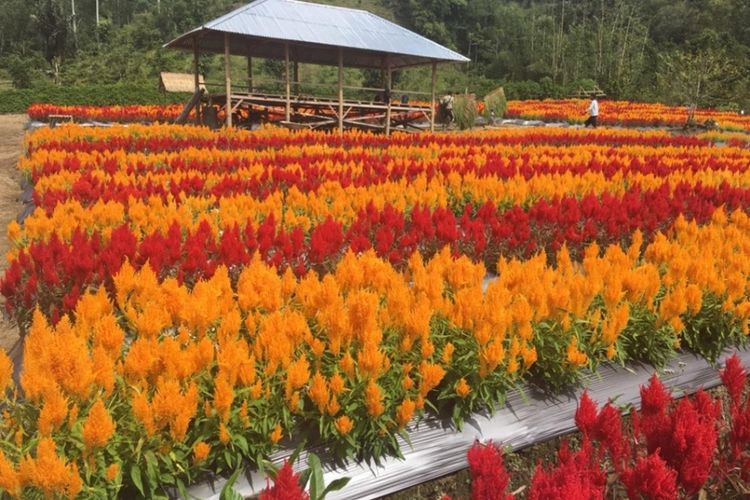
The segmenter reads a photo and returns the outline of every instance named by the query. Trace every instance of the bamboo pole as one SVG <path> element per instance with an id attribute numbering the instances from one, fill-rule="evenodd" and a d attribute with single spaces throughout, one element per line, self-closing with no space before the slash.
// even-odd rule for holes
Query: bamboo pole
<path id="1" fill-rule="evenodd" d="M 224 36 L 225 62 L 225 82 L 226 104 L 226 127 L 232 127 L 232 117 L 231 94 L 231 66 L 230 57 L 229 36 L 226 32 Z"/>
<path id="2" fill-rule="evenodd" d="M 338 125 L 339 133 L 343 133 L 343 79 L 343 49 L 339 47 L 338 52 Z"/>
<path id="3" fill-rule="evenodd" d="M 285 118 L 286 122 L 290 122 L 291 112 L 291 99 L 290 76 L 290 71 L 289 64 L 290 60 L 289 53 L 289 44 L 286 42 L 284 51 L 285 55 L 285 77 L 286 91 L 285 114 Z"/>
<path id="4" fill-rule="evenodd" d="M 391 123 L 391 99 L 392 75 L 392 71 L 390 62 L 390 58 L 386 55 L 386 81 L 385 96 L 387 101 L 386 108 L 386 123 L 385 132 L 388 137 L 390 135 Z"/>

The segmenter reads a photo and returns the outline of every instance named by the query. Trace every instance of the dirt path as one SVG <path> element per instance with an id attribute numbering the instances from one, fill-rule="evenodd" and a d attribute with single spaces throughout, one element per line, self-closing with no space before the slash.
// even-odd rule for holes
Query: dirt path
<path id="1" fill-rule="evenodd" d="M 22 207 L 19 197 L 21 196 L 20 182 L 21 177 L 16 168 L 17 159 L 21 153 L 24 134 L 24 127 L 28 120 L 27 115 L 0 115 L 0 276 L 4 272 L 7 266 L 5 255 L 9 248 L 9 244 L 6 234 L 6 228 L 9 223 L 16 218 Z M 0 348 L 9 349 L 15 342 L 18 337 L 18 331 L 15 325 L 0 315 Z"/>

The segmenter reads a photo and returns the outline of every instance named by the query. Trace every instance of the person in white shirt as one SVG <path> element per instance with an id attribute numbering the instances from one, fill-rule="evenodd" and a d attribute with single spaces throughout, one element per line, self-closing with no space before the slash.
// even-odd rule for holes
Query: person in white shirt
<path id="1" fill-rule="evenodd" d="M 596 97 L 593 97 L 587 109 L 589 114 L 589 118 L 584 123 L 585 127 L 592 126 L 590 127 L 596 128 L 597 124 L 597 121 L 599 113 L 599 104 Z"/>

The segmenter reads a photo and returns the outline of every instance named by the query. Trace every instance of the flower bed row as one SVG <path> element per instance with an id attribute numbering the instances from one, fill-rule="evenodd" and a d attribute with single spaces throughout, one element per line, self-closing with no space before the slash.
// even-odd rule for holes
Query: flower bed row
<path id="1" fill-rule="evenodd" d="M 34 120 L 47 121 L 50 115 L 72 115 L 76 121 L 133 122 L 170 122 L 175 120 L 182 111 L 182 105 L 114 106 L 62 106 L 46 104 L 32 104 L 26 112 Z M 642 103 L 627 101 L 603 100 L 600 105 L 601 113 L 601 123 L 628 126 L 681 126 L 687 122 L 688 112 L 687 107 L 678 107 L 655 103 Z M 509 101 L 505 117 L 582 123 L 585 119 L 588 101 L 579 99 Z M 750 130 L 750 116 L 740 115 L 736 112 L 720 111 L 709 109 L 699 109 L 695 111 L 695 120 L 699 122 L 712 121 L 724 128 L 743 130 Z M 283 120 L 283 108 L 271 112 L 271 119 Z M 483 103 L 479 101 L 478 110 L 481 115 L 481 108 Z"/>
<path id="2" fill-rule="evenodd" d="M 252 221 L 217 226 L 204 219 L 193 228 L 179 223 L 177 218 L 164 215 L 161 222 L 171 222 L 167 231 L 154 230 L 144 234 L 127 224 L 104 231 L 81 225 L 74 227 L 69 239 L 59 226 L 51 225 L 51 234 L 37 234 L 35 225 L 27 229 L 25 235 L 36 234 L 37 238 L 27 246 L 17 225 L 11 225 L 10 238 L 20 246 L 0 284 L 0 291 L 6 299 L 6 311 L 15 316 L 20 325 L 27 325 L 32 308 L 38 308 L 55 320 L 74 309 L 82 290 L 108 283 L 126 260 L 139 268 L 147 262 L 161 279 L 172 276 L 182 283 L 211 277 L 219 264 L 239 269 L 249 263 L 255 254 L 282 273 L 290 268 L 297 277 L 312 271 L 322 273 L 335 271 L 339 261 L 349 250 L 359 253 L 372 249 L 396 268 L 402 269 L 415 251 L 428 259 L 446 245 L 455 253 L 483 263 L 489 272 L 495 273 L 498 258 L 527 258 L 544 251 L 552 260 L 564 244 L 575 260 L 580 260 L 586 247 L 595 242 L 603 248 L 611 244 L 629 244 L 635 231 L 643 233 L 648 243 L 656 232 L 668 230 L 678 217 L 705 225 L 719 208 L 750 210 L 750 190 L 729 188 L 725 184 L 721 189 L 685 188 L 670 194 L 665 188 L 647 192 L 632 189 L 619 198 L 604 193 L 601 197 L 588 195 L 580 199 L 568 197 L 550 202 L 541 200 L 525 210 L 517 206 L 500 210 L 488 202 L 478 208 L 468 203 L 457 218 L 451 210 L 416 206 L 407 214 L 387 205 L 381 211 L 370 205 L 346 225 L 329 218 L 306 229 L 299 226 L 287 228 L 272 215 L 256 226 Z"/>
<path id="3" fill-rule="evenodd" d="M 175 120 L 183 110 L 183 105 L 176 104 L 172 105 L 118 105 L 110 106 L 64 105 L 42 104 L 31 104 L 27 110 L 27 114 L 32 120 L 47 121 L 51 115 L 71 115 L 75 121 L 90 121 L 126 123 L 135 122 L 170 122 Z"/>
<path id="4" fill-rule="evenodd" d="M 660 126 L 684 126 L 688 119 L 688 109 L 684 107 L 677 107 L 656 103 L 642 103 L 612 100 L 601 100 L 599 122 L 610 125 L 659 127 Z M 586 118 L 589 101 L 578 99 L 509 101 L 506 113 L 506 117 L 582 123 Z M 700 123 L 711 121 L 723 128 L 750 131 L 750 115 L 741 115 L 736 112 L 722 111 L 710 109 L 696 109 L 693 118 Z"/>

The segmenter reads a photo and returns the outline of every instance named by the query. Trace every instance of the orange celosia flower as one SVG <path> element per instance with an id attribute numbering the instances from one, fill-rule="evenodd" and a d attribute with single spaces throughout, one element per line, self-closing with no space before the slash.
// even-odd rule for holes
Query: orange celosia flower
<path id="1" fill-rule="evenodd" d="M 353 423 L 349 417 L 344 415 L 335 420 L 335 425 L 337 430 L 342 436 L 347 435 L 351 431 L 353 427 Z"/>
<path id="2" fill-rule="evenodd" d="M 442 363 L 447 365 L 451 363 L 454 351 L 455 351 L 455 347 L 452 343 L 448 342 L 443 349 L 443 353 L 441 359 Z"/>
<path id="3" fill-rule="evenodd" d="M 280 441 L 283 435 L 283 430 L 280 423 L 277 423 L 272 432 L 270 435 L 270 439 L 272 443 L 276 444 Z"/>
<path id="4" fill-rule="evenodd" d="M 580 367 L 588 363 L 588 358 L 586 354 L 581 351 L 577 348 L 577 337 L 573 336 L 567 348 L 567 361 L 575 367 Z"/>
<path id="5" fill-rule="evenodd" d="M 250 422 L 248 412 L 248 407 L 247 402 L 245 399 L 240 407 L 239 414 L 240 420 L 244 428 L 248 428 L 250 426 Z"/>
<path id="6" fill-rule="evenodd" d="M 194 445 L 193 449 L 193 453 L 194 463 L 199 463 L 205 460 L 208 456 L 211 450 L 211 446 L 203 441 L 199 441 Z"/>
<path id="7" fill-rule="evenodd" d="M 471 392 L 471 388 L 463 377 L 456 383 L 455 388 L 457 395 L 463 399 Z"/>
<path id="8" fill-rule="evenodd" d="M 80 492 L 82 485 L 76 464 L 68 465 L 56 452 L 55 442 L 49 438 L 42 438 L 39 442 L 36 452 L 36 459 L 29 456 L 22 457 L 19 467 L 19 474 L 22 484 L 38 488 L 48 497 L 63 496 L 74 498 Z"/>
<path id="9" fill-rule="evenodd" d="M 379 417 L 384 412 L 383 397 L 380 387 L 371 379 L 370 379 L 365 391 L 365 404 L 369 415 L 375 418 Z"/>
<path id="10" fill-rule="evenodd" d="M 4 393 L 6 388 L 10 387 L 12 383 L 13 366 L 12 362 L 4 350 L 0 350 L 0 398 Z"/>
<path id="11" fill-rule="evenodd" d="M 407 397 L 402 402 L 396 409 L 396 420 L 400 430 L 401 429 L 404 428 L 409 422 L 412 418 L 417 405 L 414 401 Z"/>
<path id="12" fill-rule="evenodd" d="M 4 490 L 13 496 L 19 496 L 20 494 L 21 483 L 18 471 L 17 471 L 12 463 L 5 456 L 1 450 L 0 452 L 0 489 Z"/>
<path id="13" fill-rule="evenodd" d="M 44 399 L 44 403 L 40 412 L 37 423 L 40 433 L 45 436 L 49 436 L 54 431 L 62 425 L 68 414 L 68 400 L 56 386 L 53 390 L 48 391 Z"/>
<path id="14" fill-rule="evenodd" d="M 215 380 L 214 397 L 214 407 L 221 420 L 225 422 L 228 420 L 232 403 L 235 397 L 234 390 L 231 385 L 224 376 L 217 376 Z"/>
<path id="15" fill-rule="evenodd" d="M 226 425 L 222 422 L 219 426 L 219 439 L 221 443 L 226 445 L 230 440 L 231 438 L 230 434 Z"/>
<path id="16" fill-rule="evenodd" d="M 339 366 L 344 373 L 350 378 L 354 378 L 354 370 L 355 365 L 354 360 L 349 352 L 347 351 L 344 356 L 339 362 Z"/>
<path id="17" fill-rule="evenodd" d="M 309 372 L 309 363 L 305 357 L 301 357 L 289 365 L 287 369 L 287 378 L 286 382 L 287 388 L 287 392 L 291 394 L 291 391 L 299 389 L 305 386 L 309 380 L 310 375 Z"/>
<path id="18" fill-rule="evenodd" d="M 419 372 L 420 378 L 419 393 L 424 397 L 434 388 L 440 383 L 446 373 L 444 369 L 439 365 L 423 361 L 420 365 Z"/>
<path id="19" fill-rule="evenodd" d="M 337 398 L 334 396 L 332 396 L 326 408 L 326 410 L 329 416 L 335 416 L 340 410 L 340 405 Z"/>
<path id="20" fill-rule="evenodd" d="M 116 428 L 116 424 L 105 407 L 101 399 L 97 399 L 89 411 L 88 416 L 83 425 L 83 438 L 85 446 L 89 449 L 93 449 L 105 446 L 114 433 Z"/>
<path id="21" fill-rule="evenodd" d="M 156 424 L 155 426 L 153 411 L 146 395 L 142 393 L 136 393 L 131 402 L 133 413 L 138 421 L 143 425 L 148 437 L 152 436 L 156 431 Z"/>
<path id="22" fill-rule="evenodd" d="M 312 379 L 308 394 L 311 399 L 321 413 L 323 412 L 329 400 L 329 389 L 325 378 L 318 372 L 316 372 Z"/>
<path id="23" fill-rule="evenodd" d="M 328 384 L 332 393 L 335 395 L 340 395 L 344 390 L 346 385 L 345 381 L 337 371 L 336 373 L 329 378 Z"/>
<path id="24" fill-rule="evenodd" d="M 107 467 L 105 475 L 106 475 L 107 480 L 111 482 L 115 481 L 119 474 L 119 472 L 120 468 L 118 463 L 114 463 Z"/>

